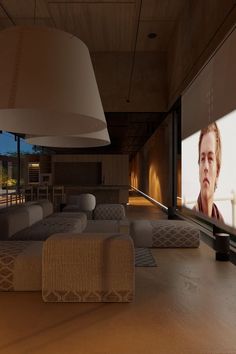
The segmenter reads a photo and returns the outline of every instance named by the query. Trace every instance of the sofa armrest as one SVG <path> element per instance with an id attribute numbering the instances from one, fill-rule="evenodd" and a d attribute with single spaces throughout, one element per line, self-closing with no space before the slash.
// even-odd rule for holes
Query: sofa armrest
<path id="1" fill-rule="evenodd" d="M 119 220 L 119 231 L 121 234 L 130 235 L 130 220 L 129 222 L 128 218 L 123 218 L 125 219 Z"/>

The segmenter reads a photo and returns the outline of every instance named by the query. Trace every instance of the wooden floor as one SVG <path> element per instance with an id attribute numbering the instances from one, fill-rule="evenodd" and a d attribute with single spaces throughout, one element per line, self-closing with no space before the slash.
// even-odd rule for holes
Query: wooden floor
<path id="1" fill-rule="evenodd" d="M 143 197 L 141 197 L 134 191 L 130 191 L 129 195 L 129 204 L 126 209 L 126 212 L 127 216 L 130 220 L 141 219 L 160 219 L 167 218 L 167 214 L 163 213 L 160 208 L 157 207 L 149 201 Z"/>
<path id="2" fill-rule="evenodd" d="M 135 301 L 130 304 L 54 304 L 42 302 L 40 293 L 0 293 L 0 353 L 29 354 L 37 353 L 82 354 L 215 354 L 236 354 L 236 267 L 228 262 L 222 263 L 214 261 L 214 252 L 206 245 L 202 243 L 199 249 L 155 249 L 153 252 L 159 267 L 151 268 L 136 268 L 136 294 Z M 155 215 L 162 216 L 161 212 L 151 205 L 143 205 L 147 202 L 135 197 L 130 202 L 127 212 L 133 217 L 153 218 Z"/>

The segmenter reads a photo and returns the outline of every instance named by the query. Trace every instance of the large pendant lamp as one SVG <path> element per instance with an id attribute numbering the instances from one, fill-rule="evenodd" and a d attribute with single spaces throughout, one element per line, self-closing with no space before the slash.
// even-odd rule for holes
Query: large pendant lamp
<path id="1" fill-rule="evenodd" d="M 1 50 L 0 59 L 0 129 L 17 133 L 36 135 L 47 135 L 63 136 L 89 133 L 106 129 L 106 122 L 88 49 L 83 42 L 71 34 L 55 29 L 47 27 L 29 26 L 25 27 L 15 26 L 0 31 L 0 46 Z"/>
<path id="2" fill-rule="evenodd" d="M 96 147 L 108 145 L 110 144 L 110 140 L 107 128 L 97 132 L 88 133 L 75 136 L 26 136 L 26 142 L 30 144 L 42 146 L 47 147 L 51 147 L 72 148 L 76 148 L 80 147 L 81 148 Z"/>

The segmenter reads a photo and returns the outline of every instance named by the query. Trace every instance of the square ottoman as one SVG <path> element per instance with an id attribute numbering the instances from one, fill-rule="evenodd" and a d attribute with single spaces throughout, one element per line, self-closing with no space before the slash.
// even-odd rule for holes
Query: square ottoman
<path id="1" fill-rule="evenodd" d="M 175 248 L 179 247 L 186 248 L 194 248 L 199 247 L 200 241 L 200 231 L 195 227 L 189 223 L 185 221 L 179 220 L 132 220 L 130 226 L 130 234 L 133 239 L 135 247 L 147 247 L 170 248 Z"/>

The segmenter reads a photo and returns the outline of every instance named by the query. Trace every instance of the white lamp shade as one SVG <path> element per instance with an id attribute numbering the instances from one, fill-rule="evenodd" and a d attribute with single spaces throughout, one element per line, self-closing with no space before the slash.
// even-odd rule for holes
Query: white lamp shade
<path id="1" fill-rule="evenodd" d="M 101 146 L 110 145 L 110 140 L 108 130 L 104 128 L 104 130 L 96 132 L 86 134 L 82 134 L 78 136 L 26 136 L 26 142 L 30 144 L 42 146 L 49 147 L 80 148 L 97 147 Z"/>
<path id="2" fill-rule="evenodd" d="M 106 122 L 94 73 L 88 49 L 83 42 L 71 34 L 47 27 L 28 26 L 28 27 L 16 26 L 0 31 L 0 46 L 1 50 L 0 61 L 0 129 L 18 133 L 38 135 L 74 135 L 93 132 L 106 128 Z"/>

